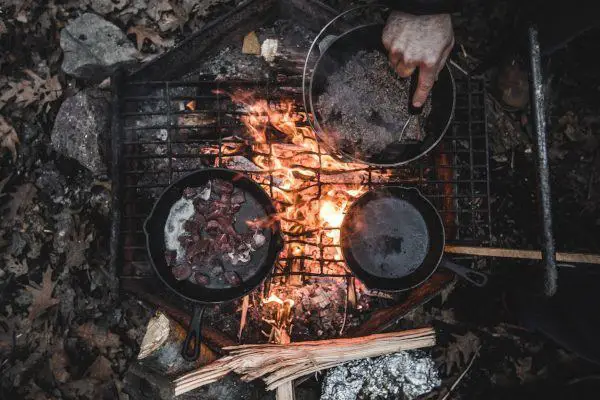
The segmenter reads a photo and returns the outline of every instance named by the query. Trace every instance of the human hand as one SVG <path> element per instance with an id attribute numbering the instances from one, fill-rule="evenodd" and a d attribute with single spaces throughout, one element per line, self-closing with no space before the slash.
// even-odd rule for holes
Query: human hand
<path id="1" fill-rule="evenodd" d="M 389 52 L 388 57 L 392 66 L 401 77 L 410 77 L 418 66 L 419 70 L 419 78 L 418 85 L 412 100 L 415 107 L 421 107 L 424 103 L 437 78 L 454 44 L 454 38 L 450 14 L 439 14 L 418 16 L 394 10 L 390 15 L 383 31 L 382 40 L 385 47 Z"/>

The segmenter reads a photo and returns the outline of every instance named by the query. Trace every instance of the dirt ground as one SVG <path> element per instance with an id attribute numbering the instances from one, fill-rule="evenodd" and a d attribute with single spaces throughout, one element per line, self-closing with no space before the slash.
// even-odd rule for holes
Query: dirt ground
<path id="1" fill-rule="evenodd" d="M 129 398 L 122 379 L 137 354 L 152 308 L 118 292 L 117 278 L 108 271 L 111 185 L 108 176 L 94 176 L 76 162 L 57 155 L 50 146 L 50 133 L 61 101 L 89 85 L 65 75 L 61 70 L 62 53 L 58 34 L 68 21 L 90 9 L 130 33 L 143 61 L 169 48 L 233 3 L 219 0 L 188 1 L 150 0 L 66 0 L 45 2 L 1 0 L 0 8 L 0 399 L 28 399 Z M 402 328 L 433 323 L 440 331 L 440 343 L 432 352 L 443 376 L 443 385 L 428 398 L 442 398 L 470 363 L 471 367 L 453 391 L 451 398 L 505 398 L 520 395 L 536 398 L 564 390 L 572 395 L 580 386 L 597 380 L 599 369 L 536 333 L 525 330 L 507 306 L 506 297 L 515 282 L 527 279 L 522 267 L 506 262 L 492 264 L 493 283 L 483 291 L 459 285 L 442 299 L 437 299 L 402 322 Z M 600 252 L 600 159 L 599 154 L 600 76 L 592 60 L 600 36 L 591 31 L 545 59 L 551 120 L 549 136 L 556 243 L 560 251 Z M 488 124 L 492 153 L 492 213 L 494 245 L 536 249 L 540 241 L 530 111 L 507 112 L 490 96 Z M 513 24 L 506 2 L 469 2 L 463 14 L 455 18 L 457 46 L 452 58 L 463 67 L 472 67 L 487 58 Z M 319 394 L 318 382 L 312 379 L 300 387 L 307 399 Z M 494 92 L 495 67 L 488 71 L 490 92 Z"/>

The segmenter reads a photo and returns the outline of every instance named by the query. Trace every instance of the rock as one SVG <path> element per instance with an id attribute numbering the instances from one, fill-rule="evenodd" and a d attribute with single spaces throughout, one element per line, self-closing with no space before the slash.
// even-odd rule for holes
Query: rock
<path id="1" fill-rule="evenodd" d="M 72 21 L 60 32 L 60 43 L 64 53 L 62 68 L 64 72 L 77 78 L 93 80 L 99 82 L 120 67 L 127 67 L 136 63 L 137 50 L 122 31 L 118 27 L 95 14 L 86 13 Z"/>
<path id="2" fill-rule="evenodd" d="M 264 59 L 269 63 L 273 63 L 277 55 L 278 45 L 278 39 L 266 39 L 261 46 L 261 54 Z"/>
<path id="3" fill-rule="evenodd" d="M 100 136 L 108 132 L 110 128 L 110 109 L 107 96 L 101 91 L 94 89 L 86 89 L 65 100 L 61 106 L 54 124 L 51 137 L 51 142 L 54 149 L 65 156 L 75 159 L 97 176 L 104 171 L 105 167 L 101 157 L 99 146 Z"/>

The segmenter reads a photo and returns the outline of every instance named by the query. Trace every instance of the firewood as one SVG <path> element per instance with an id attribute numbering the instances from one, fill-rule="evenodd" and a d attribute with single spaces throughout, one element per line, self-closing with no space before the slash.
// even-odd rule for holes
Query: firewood
<path id="1" fill-rule="evenodd" d="M 191 362 L 185 361 L 181 355 L 182 346 L 186 333 L 182 326 L 162 313 L 158 311 L 155 316 L 148 322 L 146 333 L 143 339 L 138 356 L 141 365 L 147 368 L 168 376 L 180 374 L 209 363 L 216 359 L 216 354 L 203 344 L 201 344 L 201 350 L 199 359 L 195 362 Z"/>
<path id="2" fill-rule="evenodd" d="M 379 334 L 362 337 L 291 343 L 287 345 L 275 345 L 271 344 L 231 346 L 225 349 L 229 351 L 229 355 L 193 372 L 184 375 L 174 381 L 174 394 L 179 395 L 218 380 L 232 372 L 239 374 L 244 382 L 259 378 L 265 382 L 269 391 L 305 375 L 358 359 L 378 356 L 395 352 L 432 346 L 435 344 L 435 332 L 431 327 L 407 331 Z"/>
<path id="3" fill-rule="evenodd" d="M 294 386 L 293 382 L 289 382 L 284 384 L 277 387 L 276 390 L 276 400 L 295 400 Z"/>

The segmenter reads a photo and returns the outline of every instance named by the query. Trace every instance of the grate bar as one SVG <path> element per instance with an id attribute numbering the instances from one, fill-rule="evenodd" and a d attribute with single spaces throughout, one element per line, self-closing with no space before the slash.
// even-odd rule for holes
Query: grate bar
<path id="1" fill-rule="evenodd" d="M 467 245 L 488 243 L 490 234 L 488 140 L 485 117 L 485 89 L 483 80 L 457 77 L 457 105 L 454 122 L 436 151 L 408 166 L 389 168 L 366 167 L 349 170 L 324 169 L 323 152 L 318 144 L 316 151 L 301 150 L 286 160 L 302 153 L 318 159 L 317 166 L 301 167 L 312 174 L 300 188 L 289 190 L 281 187 L 274 177 L 275 169 L 245 170 L 230 163 L 241 157 L 249 161 L 258 156 L 272 161 L 275 146 L 294 146 L 285 135 L 270 126 L 265 127 L 266 146 L 261 153 L 251 153 L 250 146 L 243 139 L 247 129 L 240 119 L 247 112 L 226 95 L 238 89 L 254 91 L 269 104 L 277 105 L 283 100 L 295 99 L 288 93 L 299 89 L 295 80 L 287 82 L 280 76 L 276 85 L 266 81 L 227 81 L 201 80 L 193 82 L 171 81 L 131 82 L 123 86 L 121 115 L 122 126 L 121 155 L 123 180 L 121 188 L 124 207 L 121 216 L 121 229 L 118 235 L 124 255 L 125 271 L 135 270 L 135 265 L 147 264 L 142 226 L 154 201 L 166 186 L 185 174 L 207 165 L 229 167 L 259 179 L 277 206 L 286 206 L 286 202 L 275 199 L 277 193 L 299 194 L 305 191 L 314 191 L 314 201 L 320 201 L 332 185 L 351 187 L 361 183 L 371 189 L 385 185 L 412 185 L 418 187 L 455 226 L 455 237 L 448 237 L 449 242 Z M 342 260 L 332 255 L 340 249 L 325 236 L 328 232 L 339 232 L 339 228 L 325 228 L 296 232 L 283 232 L 287 245 L 303 246 L 306 252 L 298 255 L 291 254 L 277 261 L 275 276 L 287 276 L 302 279 L 316 277 L 344 278 L 350 276 Z M 440 171 L 452 172 L 447 180 L 440 178 Z M 449 161 L 442 166 L 436 159 L 443 155 Z M 194 109 L 187 110 L 185 102 L 195 101 Z M 307 261 L 316 261 L 317 267 L 307 268 Z M 361 179 L 348 179 L 354 174 L 360 174 Z M 297 102 L 294 109 L 301 110 Z M 283 85 L 289 90 L 280 90 Z"/>

